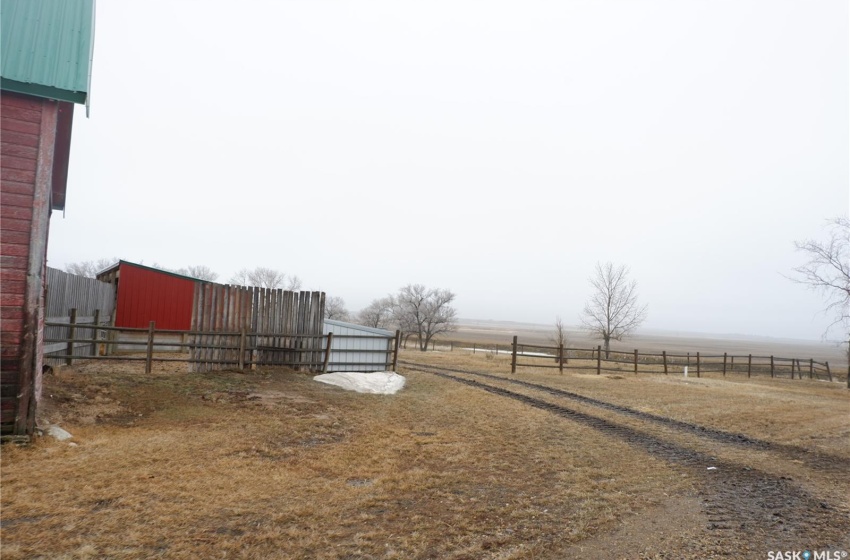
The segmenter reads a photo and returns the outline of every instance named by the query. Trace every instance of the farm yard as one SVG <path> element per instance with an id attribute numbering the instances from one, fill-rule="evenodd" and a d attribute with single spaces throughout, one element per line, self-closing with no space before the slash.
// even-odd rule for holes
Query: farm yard
<path id="1" fill-rule="evenodd" d="M 737 3 L 726 12 L 701 6 L 608 2 L 492 6 L 458 3 L 435 9 L 289 3 L 205 4 L 201 26 L 196 3 L 177 1 L 166 11 L 118 2 L 2 0 L 0 279 L 0 555 L 4 559 L 541 559 L 850 559 L 850 343 L 847 326 L 850 249 L 845 144 L 846 58 L 833 47 L 848 37 L 846 10 L 835 3 L 785 3 L 777 10 Z M 207 85 L 222 79 L 256 95 L 271 93 L 274 105 L 215 97 Z M 123 78 L 129 70 L 145 76 L 145 88 Z"/>
<path id="2" fill-rule="evenodd" d="M 396 395 L 365 395 L 314 382 L 309 375 L 280 368 L 190 374 L 185 365 L 158 361 L 146 376 L 141 362 L 80 362 L 45 376 L 41 424 L 58 424 L 75 436 L 68 442 L 42 436 L 26 447 L 4 446 L 2 457 L 2 550 L 4 558 L 503 558 L 766 558 L 769 550 L 850 550 L 850 489 L 846 466 L 850 456 L 850 394 L 844 383 L 767 377 L 693 378 L 658 375 L 635 376 L 527 368 L 510 375 L 510 356 L 487 353 L 402 351 L 398 370 L 408 381 Z"/>

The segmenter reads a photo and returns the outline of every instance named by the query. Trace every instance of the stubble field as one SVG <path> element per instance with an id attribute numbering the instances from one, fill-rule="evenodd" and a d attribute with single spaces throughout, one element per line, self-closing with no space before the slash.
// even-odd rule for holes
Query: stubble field
<path id="1" fill-rule="evenodd" d="M 315 382 L 307 375 L 278 369 L 245 373 L 188 374 L 173 364 L 163 364 L 147 377 L 138 363 L 81 363 L 46 376 L 43 422 L 58 424 L 75 435 L 70 444 L 43 437 L 26 447 L 3 446 L 1 512 L 2 558 L 566 558 L 580 555 L 586 558 L 766 558 L 769 550 L 850 549 L 850 489 L 845 472 L 850 456 L 850 392 L 839 383 L 761 379 L 698 379 L 649 375 L 638 378 L 525 368 L 511 377 L 508 357 L 485 354 L 404 351 L 398 371 L 407 377 L 407 386 L 396 395 L 361 395 Z"/>

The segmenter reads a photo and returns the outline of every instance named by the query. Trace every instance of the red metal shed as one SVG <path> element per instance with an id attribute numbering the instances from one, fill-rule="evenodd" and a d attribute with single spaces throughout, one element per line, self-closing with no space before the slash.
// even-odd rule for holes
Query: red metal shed
<path id="1" fill-rule="evenodd" d="M 133 328 L 147 328 L 150 321 L 155 321 L 157 329 L 190 330 L 195 284 L 203 281 L 158 269 L 121 260 L 114 266 L 99 273 L 97 279 L 116 284 L 116 300 L 115 326 Z"/>

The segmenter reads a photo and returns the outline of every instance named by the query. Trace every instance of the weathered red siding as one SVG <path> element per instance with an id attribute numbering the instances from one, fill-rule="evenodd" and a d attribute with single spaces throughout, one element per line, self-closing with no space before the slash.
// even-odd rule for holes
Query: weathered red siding
<path id="1" fill-rule="evenodd" d="M 150 321 L 155 321 L 157 329 L 190 330 L 195 282 L 189 279 L 146 267 L 141 267 L 122 262 L 119 269 L 118 292 L 115 326 L 132 328 L 147 328 Z"/>
<path id="2" fill-rule="evenodd" d="M 0 96 L 0 283 L 3 287 L 0 296 L 0 423 L 4 434 L 11 433 L 15 420 L 22 354 L 22 340 L 24 328 L 24 310 L 26 293 L 38 153 L 43 101 L 35 98 L 2 92 Z"/>

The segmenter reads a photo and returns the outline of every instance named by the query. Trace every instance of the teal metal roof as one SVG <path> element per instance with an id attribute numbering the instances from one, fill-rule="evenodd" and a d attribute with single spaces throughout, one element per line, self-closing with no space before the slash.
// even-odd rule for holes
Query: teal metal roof
<path id="1" fill-rule="evenodd" d="M 0 0 L 0 89 L 88 105 L 94 33 L 95 0 Z"/>

